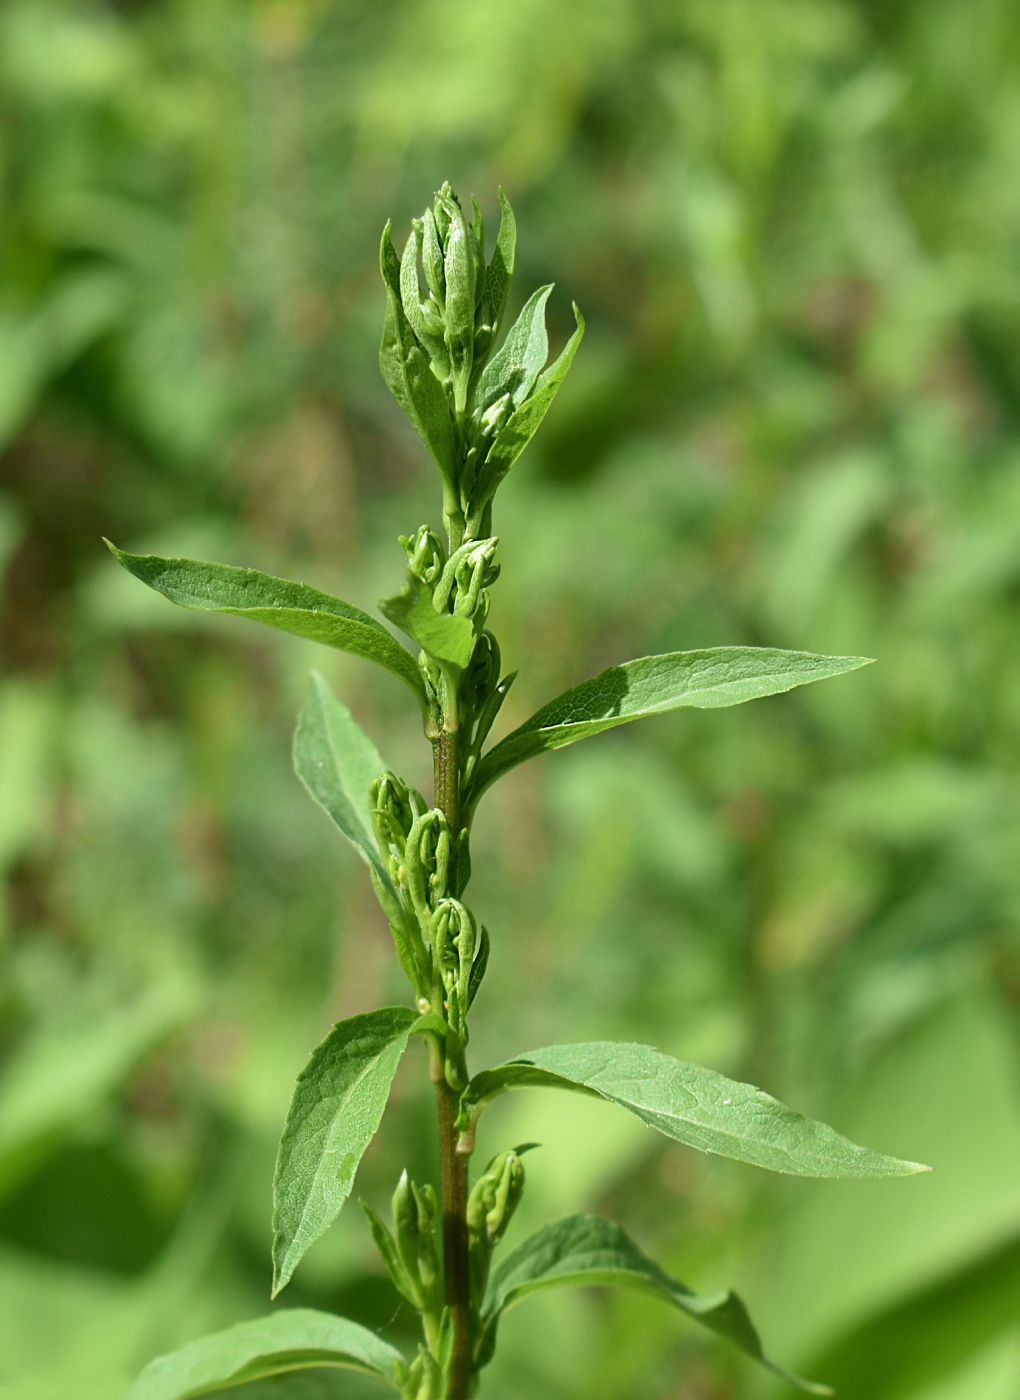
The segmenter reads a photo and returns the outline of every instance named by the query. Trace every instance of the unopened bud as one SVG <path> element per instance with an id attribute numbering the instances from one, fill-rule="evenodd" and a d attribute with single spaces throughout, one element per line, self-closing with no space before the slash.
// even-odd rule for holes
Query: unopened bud
<path id="1" fill-rule="evenodd" d="M 440 313 L 445 307 L 445 291 L 444 262 L 442 244 L 436 220 L 432 210 L 426 210 L 422 223 L 422 262 L 427 286 Z"/>
<path id="2" fill-rule="evenodd" d="M 494 1157 L 472 1190 L 467 1207 L 468 1229 L 475 1235 L 486 1240 L 493 1249 L 502 1238 L 522 1197 L 525 1184 L 525 1174 L 522 1162 L 513 1150 Z"/>
<path id="3" fill-rule="evenodd" d="M 370 790 L 370 813 L 381 856 L 394 883 L 400 884 L 400 868 L 404 858 L 406 839 L 415 819 L 427 809 L 423 797 L 391 771 L 387 771 L 374 781 Z"/>
<path id="4" fill-rule="evenodd" d="M 446 895 L 450 869 L 451 839 L 446 817 L 440 809 L 431 809 L 415 820 L 405 842 L 403 871 L 404 883 L 422 927 L 427 927 L 432 909 Z"/>
<path id="5" fill-rule="evenodd" d="M 425 584 L 433 586 L 440 580 L 447 561 L 446 551 L 441 540 L 428 526 L 422 525 L 414 536 L 400 536 L 400 542 L 408 557 L 408 569 L 411 574 Z"/>

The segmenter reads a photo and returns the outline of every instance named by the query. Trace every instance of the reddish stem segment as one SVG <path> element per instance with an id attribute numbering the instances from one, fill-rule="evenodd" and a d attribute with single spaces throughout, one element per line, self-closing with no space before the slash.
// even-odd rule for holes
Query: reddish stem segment
<path id="1" fill-rule="evenodd" d="M 439 1075 L 435 1080 L 439 1133 L 445 1301 L 450 1311 L 453 1335 L 445 1400 L 467 1400 L 471 1390 L 472 1374 L 468 1234 L 466 1217 L 468 1196 L 468 1155 L 457 1151 L 456 1097 L 436 1064 Z M 435 804 L 445 813 L 452 837 L 459 835 L 459 772 L 456 734 L 443 731 L 434 744 Z"/>

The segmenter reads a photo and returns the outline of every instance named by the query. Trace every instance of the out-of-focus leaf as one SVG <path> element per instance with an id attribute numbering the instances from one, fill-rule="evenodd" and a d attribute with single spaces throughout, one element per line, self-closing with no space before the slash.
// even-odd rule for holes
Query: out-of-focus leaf
<path id="1" fill-rule="evenodd" d="M 419 1017 L 415 1011 L 393 1006 L 357 1016 L 336 1025 L 315 1051 L 298 1079 L 280 1144 L 274 1182 L 273 1249 L 274 1271 L 273 1297 L 286 1285 L 305 1252 L 331 1224 L 349 1196 L 359 1162 L 379 1125 L 400 1058 Z"/>
<path id="2" fill-rule="evenodd" d="M 433 604 L 430 589 L 412 576 L 402 592 L 380 601 L 379 606 L 385 616 L 419 644 L 436 661 L 458 673 L 469 665 L 481 626 L 468 618 L 437 611 Z"/>
<path id="3" fill-rule="evenodd" d="M 523 452 L 541 424 L 565 377 L 583 337 L 585 324 L 583 317 L 575 304 L 574 311 L 577 327 L 558 358 L 538 379 L 532 394 L 514 413 L 497 435 L 478 473 L 472 496 L 472 510 L 478 513 Z"/>
<path id="4" fill-rule="evenodd" d="M 637 1288 L 670 1302 L 694 1320 L 719 1335 L 802 1391 L 820 1395 L 832 1394 L 828 1387 L 806 1381 L 769 1361 L 743 1301 L 733 1292 L 701 1297 L 665 1272 L 644 1254 L 617 1223 L 601 1216 L 575 1215 L 552 1223 L 528 1238 L 496 1266 L 490 1277 L 481 1311 L 481 1333 L 478 1344 L 479 1365 L 487 1364 L 495 1351 L 497 1327 L 503 1312 L 532 1294 L 556 1287 L 603 1285 Z"/>
<path id="5" fill-rule="evenodd" d="M 47 380 L 67 367 L 83 349 L 111 325 L 120 313 L 126 291 L 119 275 L 106 271 L 89 271 L 67 276 L 31 316 L 0 314 L 0 445 L 5 445 L 20 428 Z"/>
<path id="6" fill-rule="evenodd" d="M 139 1058 L 165 1035 L 188 1018 L 195 1010 L 195 992 L 189 984 L 168 977 L 155 985 L 151 991 L 124 1007 L 92 1006 L 65 1009 L 61 1015 L 39 1025 L 13 1055 L 0 1079 L 0 1192 L 12 1188 L 32 1161 L 37 1145 L 57 1135 L 92 1112 L 112 1093 Z"/>
<path id="7" fill-rule="evenodd" d="M 465 801 L 473 807 L 485 790 L 508 770 L 534 756 L 596 734 L 620 724 L 683 707 L 717 708 L 785 692 L 797 686 L 844 674 L 869 664 L 868 658 L 827 656 L 765 648 L 722 647 L 700 651 L 680 652 L 648 657 L 612 667 L 552 700 L 487 753 L 478 766 Z"/>
<path id="8" fill-rule="evenodd" d="M 320 805 L 387 887 L 391 887 L 389 876 L 380 858 L 372 827 L 369 805 L 370 786 L 387 768 L 368 736 L 356 722 L 348 709 L 334 695 L 322 675 L 313 670 L 308 694 L 295 732 L 293 754 L 295 771 L 314 800 Z"/>
<path id="9" fill-rule="evenodd" d="M 131 555 L 109 544 L 110 550 L 125 569 L 181 607 L 237 615 L 372 660 L 405 681 L 424 705 L 424 685 L 413 658 L 380 623 L 355 607 L 306 585 L 281 579 L 254 570 L 190 560 Z"/>
<path id="10" fill-rule="evenodd" d="M 530 1053 L 474 1076 L 464 1095 L 463 1113 L 511 1088 L 550 1087 L 593 1093 L 632 1112 L 663 1134 L 700 1150 L 787 1174 L 821 1178 L 877 1178 L 905 1176 L 930 1169 L 920 1164 L 902 1161 L 854 1144 L 827 1125 L 803 1116 L 754 1086 L 729 1079 L 706 1068 L 674 1059 L 646 1045 L 612 1042 L 593 1042 L 550 1047 Z"/>
<path id="11" fill-rule="evenodd" d="M 20 854 L 41 825 L 47 795 L 56 715 L 53 696 L 45 690 L 12 678 L 0 688 L 0 868 L 5 867 Z"/>
<path id="12" fill-rule="evenodd" d="M 509 393 L 515 407 L 519 407 L 529 396 L 548 356 L 548 339 L 545 320 L 545 307 L 553 288 L 551 284 L 537 290 L 528 300 L 497 354 L 493 356 L 480 377 L 474 393 L 474 409 L 481 412 L 502 395 Z"/>
<path id="13" fill-rule="evenodd" d="M 843 1400 L 906 1400 L 949 1376 L 1003 1331 L 1014 1328 L 1020 1305 L 1020 1240 L 1013 1239 L 860 1325 L 817 1359 L 812 1368 L 828 1378 Z"/>
<path id="14" fill-rule="evenodd" d="M 381 1377 L 399 1389 L 403 1363 L 401 1354 L 371 1331 L 343 1317 L 307 1309 L 289 1309 L 246 1322 L 198 1340 L 173 1353 L 154 1359 L 144 1370 L 129 1391 L 129 1400 L 184 1400 L 273 1375 L 308 1367 L 337 1366 L 363 1371 Z"/>

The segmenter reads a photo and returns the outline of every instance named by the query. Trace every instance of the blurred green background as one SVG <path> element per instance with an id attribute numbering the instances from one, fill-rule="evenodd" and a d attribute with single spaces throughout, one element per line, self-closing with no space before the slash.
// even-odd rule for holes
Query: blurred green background
<path id="1" fill-rule="evenodd" d="M 268 1307 L 270 1180 L 292 1078 L 332 1020 L 405 996 L 367 878 L 289 772 L 289 740 L 311 665 L 323 669 L 394 766 L 425 786 L 427 750 L 401 687 L 357 661 L 251 625 L 184 614 L 117 571 L 100 543 L 249 564 L 318 584 L 368 608 L 400 578 L 399 533 L 437 515 L 437 485 L 375 366 L 383 299 L 375 252 L 387 216 L 401 233 L 444 177 L 494 215 L 502 182 L 522 228 L 514 300 L 553 279 L 552 339 L 562 344 L 579 301 L 590 331 L 560 400 L 497 502 L 503 571 L 491 611 L 508 666 L 522 666 L 503 726 L 604 665 L 656 650 L 744 642 L 873 655 L 868 671 L 741 709 L 663 717 L 517 770 L 488 800 L 477 827 L 474 905 L 495 936 L 491 972 L 477 1006 L 474 1063 L 561 1039 L 636 1038 L 756 1082 L 877 1148 L 935 1164 L 931 1178 L 875 1184 L 792 1183 L 661 1142 L 613 1108 L 547 1093 L 511 1096 L 486 1119 L 482 1152 L 537 1138 L 517 1232 L 578 1208 L 614 1213 L 660 1261 L 695 1287 L 739 1286 L 777 1359 L 838 1385 L 844 1400 L 1014 1400 L 1020 1393 L 1020 262 L 1020 10 L 1009 0 L 58 0 L 0 2 L 0 854 L 0 1397 L 114 1400 L 150 1355 Z M 508 1319 L 484 1400 L 754 1400 L 791 1394 L 645 1298 L 583 1292 L 530 1302 Z M 411 1334 L 354 1206 L 309 1257 L 282 1302 L 340 1309 L 402 1341 Z M 434 1134 L 420 1055 L 410 1053 L 357 1189 L 380 1207 L 404 1164 L 430 1172 Z M 375 1394 L 348 1377 L 249 1387 L 247 1400 L 306 1400 Z"/>

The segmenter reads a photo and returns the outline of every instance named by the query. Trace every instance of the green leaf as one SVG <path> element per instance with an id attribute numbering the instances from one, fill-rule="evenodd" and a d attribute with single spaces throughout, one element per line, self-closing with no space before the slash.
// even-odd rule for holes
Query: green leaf
<path id="1" fill-rule="evenodd" d="M 380 601 L 379 607 L 385 616 L 414 640 L 443 667 L 448 667 L 458 673 L 466 669 L 471 660 L 484 615 L 479 611 L 477 623 L 468 618 L 437 611 L 433 604 L 431 590 L 416 578 L 410 577 L 404 590 L 398 594 Z"/>
<path id="2" fill-rule="evenodd" d="M 574 310 L 577 328 L 558 358 L 538 379 L 533 393 L 514 413 L 497 435 L 479 471 L 472 497 L 472 514 L 479 513 L 526 447 L 541 424 L 567 373 L 584 334 L 584 319 L 575 303 Z"/>
<path id="3" fill-rule="evenodd" d="M 404 1362 L 399 1352 L 371 1331 L 347 1319 L 309 1309 L 282 1310 L 262 1318 L 241 1323 L 191 1343 L 177 1351 L 155 1359 L 147 1365 L 129 1391 L 127 1400 L 183 1400 L 301 1368 L 330 1366 L 348 1368 L 378 1376 L 399 1389 Z"/>
<path id="4" fill-rule="evenodd" d="M 455 470 L 455 443 L 449 400 L 446 392 L 433 373 L 428 358 L 419 345 L 401 303 L 399 284 L 399 262 L 395 266 L 396 286 L 393 285 L 394 269 L 388 251 L 392 249 L 388 224 L 383 237 L 381 264 L 387 292 L 387 301 L 380 355 L 380 368 L 385 381 L 430 452 L 444 480 L 451 489 Z"/>
<path id="5" fill-rule="evenodd" d="M 515 262 L 516 230 L 515 216 L 504 191 L 500 188 L 501 221 L 493 257 L 486 271 L 485 295 L 489 304 L 494 331 L 498 326 L 504 309 Z"/>
<path id="6" fill-rule="evenodd" d="M 180 607 L 237 615 L 371 660 L 400 677 L 415 693 L 424 709 L 426 705 L 424 686 L 414 658 L 379 622 L 355 607 L 306 585 L 274 577 L 254 570 L 185 559 L 168 559 L 157 556 L 128 554 L 106 541 L 111 552 L 127 571 Z"/>
<path id="7" fill-rule="evenodd" d="M 369 791 L 372 784 L 387 768 L 371 741 L 317 671 L 312 671 L 308 695 L 300 715 L 294 738 L 293 757 L 295 771 L 311 796 L 323 809 L 396 898 L 389 875 L 380 857 L 372 826 L 369 803 Z"/>
<path id="8" fill-rule="evenodd" d="M 893 1158 L 856 1145 L 830 1127 L 794 1111 L 755 1086 L 731 1080 L 711 1070 L 673 1058 L 645 1045 L 607 1041 L 555 1046 L 531 1052 L 474 1077 L 465 1092 L 461 1116 L 468 1116 L 477 1106 L 509 1089 L 525 1087 L 555 1087 L 593 1094 L 625 1108 L 668 1137 L 703 1151 L 779 1172 L 817 1178 L 878 1178 L 903 1176 L 929 1170 L 926 1166 Z"/>
<path id="9" fill-rule="evenodd" d="M 511 393 L 513 404 L 518 408 L 531 393 L 536 380 L 544 367 L 548 353 L 548 340 L 545 319 L 545 307 L 553 288 L 551 284 L 537 290 L 526 304 L 499 351 L 488 364 L 479 379 L 474 396 L 474 411 L 482 411 L 505 393 Z"/>
<path id="10" fill-rule="evenodd" d="M 1016 1235 L 974 1259 L 968 1258 L 962 1266 L 858 1324 L 816 1359 L 818 1367 L 829 1377 L 840 1395 L 878 1400 L 903 1400 L 933 1390 L 1004 1333 L 1013 1332 L 1020 1307 L 1020 1239 Z"/>
<path id="11" fill-rule="evenodd" d="M 494 1353 L 498 1320 L 507 1309 L 534 1293 L 554 1287 L 604 1285 L 630 1287 L 654 1294 L 685 1312 L 691 1318 L 721 1336 L 801 1390 L 818 1395 L 832 1395 L 830 1388 L 803 1380 L 766 1359 L 759 1337 L 742 1300 L 732 1291 L 702 1298 L 664 1272 L 656 1263 L 645 1255 L 616 1222 L 594 1215 L 574 1215 L 548 1225 L 524 1241 L 492 1271 L 481 1311 L 478 1365 L 486 1365 Z"/>
<path id="12" fill-rule="evenodd" d="M 360 1015 L 336 1024 L 313 1054 L 298 1079 L 279 1148 L 274 1185 L 273 1297 L 286 1285 L 307 1249 L 324 1233 L 346 1202 L 360 1161 L 381 1120 L 397 1065 L 419 1018 L 415 1011 L 401 1007 L 391 1007 Z"/>
<path id="13" fill-rule="evenodd" d="M 841 675 L 871 663 L 868 658 L 823 656 L 805 652 L 749 647 L 723 647 L 645 657 L 611 668 L 556 697 L 493 748 L 481 759 L 464 800 L 471 808 L 489 786 L 511 768 L 535 756 L 633 720 L 684 707 L 717 708 L 784 692 L 797 686 Z"/>

